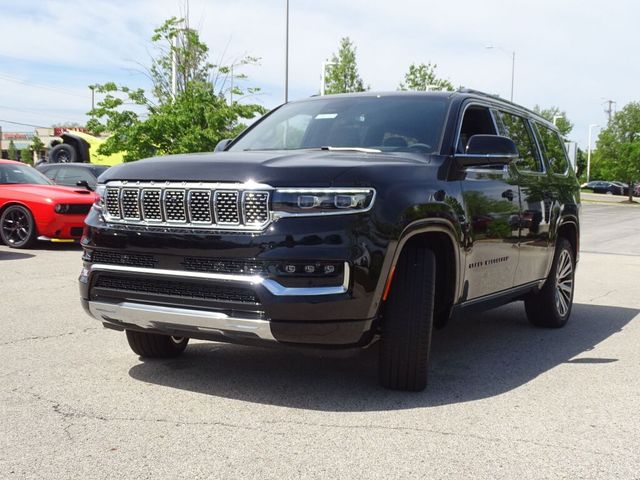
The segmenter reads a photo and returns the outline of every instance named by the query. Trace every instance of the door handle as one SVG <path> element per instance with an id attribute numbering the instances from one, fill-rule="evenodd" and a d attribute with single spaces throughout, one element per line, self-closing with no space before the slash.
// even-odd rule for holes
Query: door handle
<path id="1" fill-rule="evenodd" d="M 514 197 L 514 193 L 513 190 L 509 189 L 509 190 L 504 191 L 501 196 L 506 199 L 510 201 L 513 201 Z"/>

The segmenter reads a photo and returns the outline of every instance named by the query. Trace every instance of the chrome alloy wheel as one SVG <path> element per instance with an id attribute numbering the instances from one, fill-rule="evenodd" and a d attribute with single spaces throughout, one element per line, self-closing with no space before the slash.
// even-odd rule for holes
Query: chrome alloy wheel
<path id="1" fill-rule="evenodd" d="M 557 311 L 561 317 L 565 317 L 568 314 L 571 304 L 573 292 L 573 275 L 574 271 L 573 264 L 573 260 L 570 252 L 566 250 L 562 250 L 559 257 L 556 272 L 556 285 L 555 298 Z"/>

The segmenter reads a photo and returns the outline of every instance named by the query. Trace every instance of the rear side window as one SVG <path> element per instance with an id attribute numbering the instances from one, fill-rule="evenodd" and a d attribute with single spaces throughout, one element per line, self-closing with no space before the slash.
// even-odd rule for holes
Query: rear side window
<path id="1" fill-rule="evenodd" d="M 538 154 L 532 134 L 526 119 L 520 116 L 507 112 L 500 112 L 501 122 L 505 130 L 504 134 L 513 140 L 519 151 L 520 157 L 516 162 L 516 167 L 520 170 L 535 172 L 543 172 L 542 164 Z"/>
<path id="2" fill-rule="evenodd" d="M 562 140 L 557 132 L 543 125 L 536 123 L 536 127 L 539 139 L 542 146 L 543 152 L 549 166 L 550 172 L 557 174 L 565 174 L 568 169 L 568 163 L 565 149 Z"/>

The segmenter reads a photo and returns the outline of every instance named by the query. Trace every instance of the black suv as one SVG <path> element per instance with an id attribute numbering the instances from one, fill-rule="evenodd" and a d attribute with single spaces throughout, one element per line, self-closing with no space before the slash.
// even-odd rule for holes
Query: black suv
<path id="1" fill-rule="evenodd" d="M 373 93 L 316 97 L 286 104 L 270 112 L 235 139 L 222 141 L 215 152 L 154 158 L 113 167 L 103 174 L 97 190 L 100 198 L 86 219 L 80 291 L 84 308 L 107 327 L 125 332 L 132 350 L 143 357 L 173 357 L 183 352 L 190 338 L 250 344 L 278 344 L 331 348 L 365 346 L 380 338 L 379 378 L 383 387 L 419 391 L 426 386 L 432 328 L 444 326 L 448 319 L 522 299 L 529 319 L 536 327 L 562 327 L 570 317 L 579 244 L 579 187 L 557 130 L 548 121 L 517 105 L 478 92 L 462 91 L 453 93 Z"/>

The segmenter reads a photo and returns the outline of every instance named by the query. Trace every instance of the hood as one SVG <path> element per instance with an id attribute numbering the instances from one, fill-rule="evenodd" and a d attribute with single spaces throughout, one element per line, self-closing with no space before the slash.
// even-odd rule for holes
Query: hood
<path id="1" fill-rule="evenodd" d="M 57 202 L 82 203 L 92 203 L 95 198 L 95 194 L 85 189 L 52 185 L 20 184 L 7 184 L 2 186 L 2 190 L 3 196 L 17 198 L 26 198 L 24 197 L 35 198 L 50 199 Z"/>
<path id="2" fill-rule="evenodd" d="M 147 159 L 120 165 L 111 168 L 101 175 L 101 183 L 113 180 L 146 181 L 170 181 L 244 182 L 251 181 L 268 184 L 272 186 L 331 186 L 332 182 L 350 170 L 365 167 L 390 167 L 403 165 L 422 166 L 430 162 L 424 155 L 401 153 L 380 153 L 336 152 L 316 150 L 270 151 L 224 152 L 177 155 Z"/>

